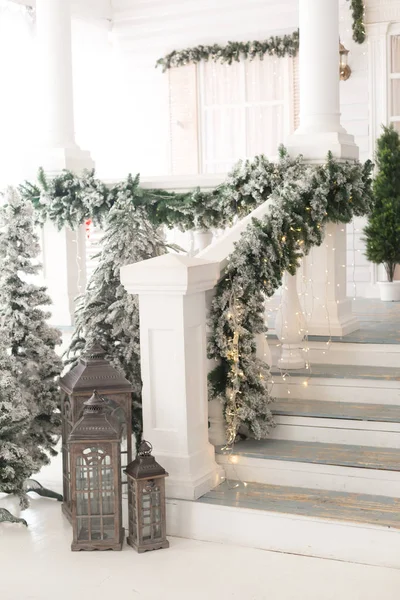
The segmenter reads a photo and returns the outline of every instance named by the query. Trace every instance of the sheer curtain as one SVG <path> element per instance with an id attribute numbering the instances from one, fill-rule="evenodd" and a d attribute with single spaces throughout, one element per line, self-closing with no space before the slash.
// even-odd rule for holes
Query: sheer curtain
<path id="1" fill-rule="evenodd" d="M 18 183 L 24 178 L 34 143 L 36 133 L 35 105 L 37 101 L 37 85 L 35 79 L 35 53 L 34 20 L 29 10 L 25 7 L 7 0 L 0 0 L 0 79 L 1 83 L 0 104 L 0 189 L 9 184 Z"/>
<path id="2" fill-rule="evenodd" d="M 207 62 L 200 65 L 200 116 L 202 137 L 202 170 L 207 173 L 226 172 L 240 158 L 251 158 L 262 152 L 271 158 L 276 158 L 278 146 L 283 142 L 293 125 L 291 116 L 292 92 L 292 65 L 288 59 L 265 57 L 264 60 L 243 61 L 230 65 Z"/>
<path id="3" fill-rule="evenodd" d="M 390 63 L 390 119 L 396 129 L 400 132 L 400 35 L 392 35 L 390 39 L 391 60 Z"/>

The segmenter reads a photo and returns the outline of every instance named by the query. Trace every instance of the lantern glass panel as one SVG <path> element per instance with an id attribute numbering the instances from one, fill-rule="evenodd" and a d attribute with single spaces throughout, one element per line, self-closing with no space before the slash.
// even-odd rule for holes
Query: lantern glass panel
<path id="1" fill-rule="evenodd" d="M 100 448 L 93 447 L 84 449 L 82 454 L 76 458 L 76 509 L 78 524 L 78 541 L 102 540 L 114 537 L 114 519 L 115 501 L 113 485 L 113 479 L 114 475 L 110 455 Z"/>

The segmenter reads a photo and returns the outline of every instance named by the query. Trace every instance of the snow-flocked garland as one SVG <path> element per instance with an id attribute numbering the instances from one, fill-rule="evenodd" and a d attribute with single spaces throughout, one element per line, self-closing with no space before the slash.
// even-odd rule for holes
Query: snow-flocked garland
<path id="1" fill-rule="evenodd" d="M 272 36 L 267 39 L 262 41 L 242 42 L 229 42 L 225 45 L 214 44 L 212 45 L 202 45 L 177 51 L 173 51 L 157 61 L 156 67 L 162 67 L 163 72 L 171 68 L 194 64 L 204 61 L 210 61 L 230 64 L 245 59 L 253 60 L 257 57 L 262 60 L 265 55 L 275 56 L 281 58 L 285 56 L 296 56 L 299 48 L 299 33 L 298 30 L 291 34 L 287 34 L 282 36 Z"/>
<path id="2" fill-rule="evenodd" d="M 228 443 L 233 443 L 240 428 L 257 438 L 265 438 L 274 422 L 270 409 L 269 367 L 256 357 L 255 334 L 265 332 L 263 304 L 266 296 L 271 296 L 280 287 L 284 271 L 294 273 L 300 258 L 322 242 L 325 224 L 329 221 L 347 223 L 354 217 L 367 214 L 371 201 L 371 181 L 372 163 L 338 163 L 330 156 L 324 166 L 304 165 L 301 155 L 291 159 L 281 147 L 279 162 L 271 163 L 263 154 L 250 161 L 239 161 L 225 181 L 213 191 L 204 193 L 199 190 L 184 194 L 176 194 L 160 190 L 145 190 L 139 187 L 139 176 L 129 178 L 109 190 L 91 171 L 80 177 L 67 171 L 49 181 L 40 170 L 38 186 L 28 183 L 21 187 L 21 192 L 33 202 L 41 224 L 49 220 L 60 228 L 66 225 L 75 228 L 89 219 L 101 227 L 117 197 L 128 195 L 136 206 L 147 213 L 150 223 L 183 229 L 224 227 L 249 213 L 266 200 L 271 199 L 271 210 L 261 221 L 253 220 L 236 244 L 225 273 L 217 287 L 210 314 L 211 334 L 209 342 L 209 356 L 219 362 L 210 376 L 210 398 L 219 398 L 224 405 Z"/>
<path id="3" fill-rule="evenodd" d="M 254 193 L 257 201 L 270 199 L 271 207 L 268 214 L 261 220 L 254 219 L 235 246 L 223 278 L 217 286 L 210 317 L 212 335 L 209 344 L 209 356 L 219 362 L 210 376 L 210 397 L 222 400 L 227 428 L 227 443 L 233 444 L 239 429 L 257 439 L 265 438 L 274 422 L 269 405 L 271 401 L 269 367 L 256 356 L 256 334 L 265 332 L 264 315 L 265 297 L 272 296 L 281 285 L 284 272 L 295 273 L 300 258 L 307 254 L 312 247 L 322 243 L 325 225 L 329 221 L 347 223 L 355 216 L 365 215 L 371 206 L 371 182 L 372 164 L 369 160 L 363 165 L 359 163 L 339 164 L 330 155 L 324 166 L 308 166 L 303 164 L 300 157 L 293 159 L 282 153 L 279 170 L 286 174 L 270 194 L 270 184 L 265 187 L 257 180 L 249 180 L 246 191 L 239 189 L 234 199 L 239 203 Z"/>
<path id="4" fill-rule="evenodd" d="M 353 20 L 352 28 L 353 32 L 353 40 L 357 43 L 361 44 L 365 41 L 366 33 L 364 21 L 365 13 L 365 9 L 363 0 L 350 0 Z"/>

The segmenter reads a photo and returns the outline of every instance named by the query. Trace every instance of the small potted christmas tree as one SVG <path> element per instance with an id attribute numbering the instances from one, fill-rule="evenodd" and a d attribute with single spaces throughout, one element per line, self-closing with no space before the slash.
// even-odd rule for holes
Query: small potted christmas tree
<path id="1" fill-rule="evenodd" d="M 394 280 L 396 266 L 400 263 L 400 138 L 398 132 L 392 127 L 383 127 L 383 133 L 377 142 L 376 161 L 378 173 L 373 185 L 374 203 L 369 218 L 368 224 L 364 229 L 366 245 L 366 256 L 372 263 L 384 265 L 387 275 L 387 282 L 379 282 L 381 299 L 385 301 L 400 301 L 400 281 Z"/>

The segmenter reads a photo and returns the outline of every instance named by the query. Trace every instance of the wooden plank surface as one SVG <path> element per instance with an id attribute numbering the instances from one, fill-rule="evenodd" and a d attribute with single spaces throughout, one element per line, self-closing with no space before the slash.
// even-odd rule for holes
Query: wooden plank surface
<path id="1" fill-rule="evenodd" d="M 400 499 L 382 496 L 378 496 L 301 488 L 250 483 L 244 484 L 240 482 L 227 481 L 198 500 L 200 502 L 235 507 L 246 508 L 311 517 L 358 523 L 366 523 L 400 529 Z"/>
<path id="2" fill-rule="evenodd" d="M 343 419 L 363 421 L 392 422 L 400 423 L 400 405 L 369 404 L 345 402 L 324 401 L 289 398 L 291 399 L 282 398 L 275 401 L 271 406 L 273 413 L 277 415 L 310 417 L 321 418 Z"/>
<path id="3" fill-rule="evenodd" d="M 275 367 L 272 370 L 272 374 L 276 376 L 287 373 L 286 379 L 287 383 L 292 378 L 296 377 L 313 378 L 358 379 L 373 379 L 382 381 L 400 381 L 400 368 L 390 367 L 379 367 L 355 365 L 312 364 L 310 369 L 292 369 L 286 372 Z"/>
<path id="4" fill-rule="evenodd" d="M 221 454 L 227 454 L 262 459 L 288 461 L 372 469 L 395 471 L 400 471 L 400 449 L 336 444 L 331 444 L 268 439 L 270 440 L 247 440 L 236 443 L 232 451 L 216 447 L 216 451 Z"/>

